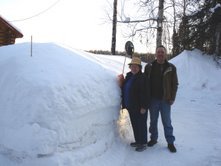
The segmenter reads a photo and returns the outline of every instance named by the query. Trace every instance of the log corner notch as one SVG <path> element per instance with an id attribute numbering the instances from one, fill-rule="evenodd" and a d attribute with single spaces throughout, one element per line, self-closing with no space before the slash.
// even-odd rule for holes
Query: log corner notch
<path id="1" fill-rule="evenodd" d="M 22 38 L 23 36 L 23 34 L 16 29 L 16 28 L 3 18 L 2 17 L 1 15 L 0 18 L 0 46 L 8 45 L 13 44 L 15 43 L 15 39 L 18 38 Z"/>

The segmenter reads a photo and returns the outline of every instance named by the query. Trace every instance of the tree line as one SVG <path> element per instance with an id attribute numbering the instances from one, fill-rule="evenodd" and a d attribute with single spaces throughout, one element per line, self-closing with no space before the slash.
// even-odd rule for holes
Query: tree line
<path id="1" fill-rule="evenodd" d="M 111 51 L 105 50 L 91 50 L 87 51 L 87 52 L 95 54 L 108 55 L 116 55 L 125 56 L 129 58 L 131 58 L 131 56 L 126 54 L 126 52 L 124 51 L 115 51 L 115 54 L 112 54 Z M 153 53 L 144 53 L 134 52 L 133 55 L 134 56 L 140 57 L 142 61 L 148 63 L 154 60 L 155 58 L 155 54 Z M 168 55 L 169 59 L 173 56 L 169 53 Z"/>

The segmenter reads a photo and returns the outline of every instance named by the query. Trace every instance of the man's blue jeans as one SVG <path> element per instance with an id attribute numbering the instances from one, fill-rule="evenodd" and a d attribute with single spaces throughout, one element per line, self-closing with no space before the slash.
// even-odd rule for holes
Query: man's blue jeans
<path id="1" fill-rule="evenodd" d="M 163 100 L 161 100 L 153 98 L 152 100 L 151 98 L 151 102 L 149 110 L 150 110 L 150 125 L 149 130 L 151 134 L 150 138 L 152 139 L 150 140 L 157 140 L 158 138 L 158 124 L 159 112 L 161 115 L 161 117 L 164 129 L 164 133 L 166 140 L 168 144 L 172 144 L 175 140 L 175 138 L 173 135 L 173 128 L 171 122 L 171 107 L 169 103 Z"/>

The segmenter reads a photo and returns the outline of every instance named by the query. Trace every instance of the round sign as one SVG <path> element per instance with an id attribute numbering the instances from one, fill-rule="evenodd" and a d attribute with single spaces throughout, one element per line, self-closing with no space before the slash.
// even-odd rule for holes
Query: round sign
<path id="1" fill-rule="evenodd" d="M 132 56 L 132 55 L 134 52 L 134 46 L 132 42 L 131 41 L 127 41 L 125 45 L 125 50 L 127 54 Z"/>

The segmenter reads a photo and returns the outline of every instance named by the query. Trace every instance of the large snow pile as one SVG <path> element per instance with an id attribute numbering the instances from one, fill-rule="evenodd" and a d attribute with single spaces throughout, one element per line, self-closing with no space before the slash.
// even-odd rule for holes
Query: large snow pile
<path id="1" fill-rule="evenodd" d="M 1 133 L 0 140 L 0 154 L 6 154 L 17 160 L 24 158 L 40 157 L 50 155 L 54 153 L 86 146 L 99 146 L 99 149 L 93 149 L 95 153 L 101 153 L 106 150 L 106 146 L 112 143 L 115 138 L 115 122 L 118 116 L 118 112 L 120 108 L 120 91 L 116 81 L 116 75 L 107 70 L 100 65 L 91 61 L 68 49 L 54 44 L 34 44 L 32 58 L 30 55 L 30 43 L 20 44 L 0 48 L 0 68 L 1 72 L 0 79 L 0 129 Z"/>

